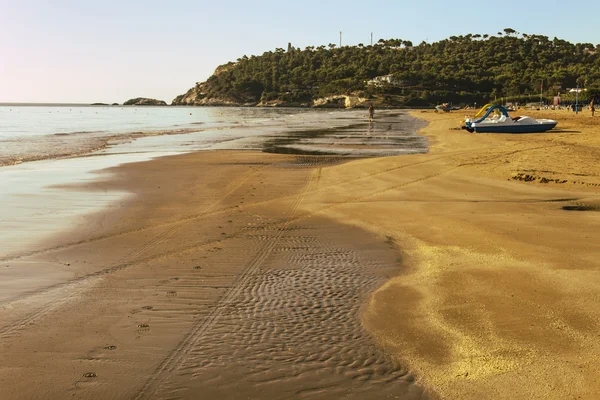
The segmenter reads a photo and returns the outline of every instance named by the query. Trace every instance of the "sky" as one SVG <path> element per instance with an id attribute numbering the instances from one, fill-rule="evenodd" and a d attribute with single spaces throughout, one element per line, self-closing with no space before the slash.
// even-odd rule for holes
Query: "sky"
<path id="1" fill-rule="evenodd" d="M 531 1 L 521 2 L 402 1 L 352 0 L 253 1 L 231 0 L 224 1 L 86 0 L 0 0 L 0 102 L 121 103 L 132 97 L 152 97 L 170 102 L 174 97 L 185 92 L 197 82 L 206 80 L 217 66 L 247 55 L 258 55 L 276 48 L 287 48 L 288 41 L 299 48 L 339 43 L 339 31 L 343 32 L 342 45 L 369 44 L 371 31 L 375 41 L 381 38 L 398 38 L 418 44 L 422 41 L 433 42 L 455 35 L 495 33 L 509 27 L 519 32 L 557 37 L 573 42 L 600 43 L 600 30 L 596 29 L 600 2 Z"/>

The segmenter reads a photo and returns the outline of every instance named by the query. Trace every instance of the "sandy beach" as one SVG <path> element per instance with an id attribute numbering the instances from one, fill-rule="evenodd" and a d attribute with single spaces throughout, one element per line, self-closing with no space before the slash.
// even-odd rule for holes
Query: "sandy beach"
<path id="1" fill-rule="evenodd" d="M 10 399 L 271 398 L 402 398 L 480 399 L 484 398 L 593 399 L 600 394 L 597 371 L 600 286 L 598 282 L 600 246 L 600 118 L 566 112 L 527 111 L 528 116 L 548 116 L 559 121 L 558 132 L 532 135 L 476 135 L 458 129 L 462 114 L 415 111 L 411 114 L 430 123 L 421 132 L 429 142 L 429 153 L 359 159 L 262 153 L 258 151 L 210 151 L 171 156 L 111 168 L 111 176 L 79 185 L 90 191 L 127 191 L 135 195 L 111 209 L 92 215 L 75 230 L 49 239 L 33 250 L 1 259 L 2 278 L 20 285 L 3 285 L 0 307 L 0 382 L 2 396 Z M 369 125 L 361 121 L 357 128 L 369 135 Z"/>
<path id="2" fill-rule="evenodd" d="M 331 213 L 340 219 L 396 239 L 403 249 L 408 271 L 389 282 L 372 297 L 364 321 L 382 345 L 401 358 L 422 378 L 422 383 L 443 398 L 536 398 L 540 399 L 597 398 L 600 392 L 597 376 L 598 364 L 598 295 L 600 198 L 598 194 L 600 181 L 600 120 L 585 113 L 578 115 L 567 111 L 539 112 L 519 111 L 535 117 L 550 117 L 559 121 L 558 131 L 550 134 L 524 135 L 473 135 L 457 130 L 456 114 L 413 113 L 432 121 L 423 132 L 433 144 L 429 156 L 416 157 L 392 178 L 384 174 L 387 183 L 375 184 L 374 188 L 394 188 L 369 201 L 368 215 L 363 204 L 350 204 Z M 381 171 L 399 166 L 395 159 L 372 160 Z"/>

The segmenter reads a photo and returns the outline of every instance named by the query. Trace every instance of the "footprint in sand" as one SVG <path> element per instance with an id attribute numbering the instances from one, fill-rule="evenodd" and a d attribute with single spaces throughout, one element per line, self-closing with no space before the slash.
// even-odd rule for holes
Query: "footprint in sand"
<path id="1" fill-rule="evenodd" d="M 86 372 L 88 373 L 84 373 L 82 376 L 86 378 L 96 378 L 97 376 L 97 374 L 93 372 Z"/>
<path id="2" fill-rule="evenodd" d="M 142 333 L 144 332 L 148 332 L 150 330 L 150 326 L 147 324 L 139 324 L 138 327 L 138 332 Z"/>

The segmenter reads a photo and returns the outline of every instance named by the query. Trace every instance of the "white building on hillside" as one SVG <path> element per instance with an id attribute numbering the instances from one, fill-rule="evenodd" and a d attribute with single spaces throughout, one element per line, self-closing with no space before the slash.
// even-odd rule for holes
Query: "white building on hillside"
<path id="1" fill-rule="evenodd" d="M 379 76 L 367 81 L 367 85 L 380 86 L 384 85 L 401 86 L 403 83 L 403 81 L 392 75 L 382 75 L 384 76 Z"/>

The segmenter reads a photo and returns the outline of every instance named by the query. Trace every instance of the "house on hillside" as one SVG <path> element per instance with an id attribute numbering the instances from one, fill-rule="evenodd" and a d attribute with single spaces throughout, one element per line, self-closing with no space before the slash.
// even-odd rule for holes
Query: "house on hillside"
<path id="1" fill-rule="evenodd" d="M 401 86 L 405 83 L 404 82 L 393 75 L 382 75 L 384 76 L 379 76 L 367 81 L 367 85 L 372 86 L 381 86 L 386 85 L 397 86 Z"/>

